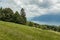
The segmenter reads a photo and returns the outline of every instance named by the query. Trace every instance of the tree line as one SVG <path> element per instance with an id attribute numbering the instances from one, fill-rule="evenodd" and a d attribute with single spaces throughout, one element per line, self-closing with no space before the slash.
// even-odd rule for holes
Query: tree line
<path id="1" fill-rule="evenodd" d="M 32 22 L 28 22 L 26 16 L 25 10 L 22 8 L 20 11 L 20 13 L 17 11 L 14 13 L 12 9 L 8 8 L 0 8 L 0 21 L 4 21 L 17 23 L 19 24 L 28 25 L 28 26 L 33 27 L 40 28 L 44 30 L 52 30 L 60 32 L 60 26 L 56 26 L 46 25 L 42 25 Z"/>
<path id="2" fill-rule="evenodd" d="M 24 24 L 25 25 L 27 20 L 26 19 L 26 15 L 24 9 L 22 8 L 20 13 L 17 11 L 14 13 L 12 9 L 8 8 L 3 8 L 5 9 L 1 8 L 0 9 L 0 20 L 4 21 L 13 22 L 21 24 Z"/>
<path id="3" fill-rule="evenodd" d="M 51 30 L 55 31 L 60 32 L 60 26 L 50 25 L 41 25 L 33 22 L 29 22 L 28 25 L 31 27 L 41 28 L 43 30 Z"/>

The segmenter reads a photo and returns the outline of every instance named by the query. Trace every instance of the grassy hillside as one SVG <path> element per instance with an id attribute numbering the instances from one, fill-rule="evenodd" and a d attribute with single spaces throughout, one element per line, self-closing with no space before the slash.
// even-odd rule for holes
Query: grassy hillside
<path id="1" fill-rule="evenodd" d="M 47 30 L 43 30 L 36 28 L 31 27 L 18 24 L 6 22 L 0 21 L 0 40 L 60 40 L 60 33 L 52 31 Z"/>

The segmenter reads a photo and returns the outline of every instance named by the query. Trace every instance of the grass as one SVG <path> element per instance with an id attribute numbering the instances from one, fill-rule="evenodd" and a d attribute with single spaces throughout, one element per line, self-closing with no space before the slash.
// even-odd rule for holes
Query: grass
<path id="1" fill-rule="evenodd" d="M 13 23 L 0 21 L 0 40 L 60 40 L 60 33 L 59 32 L 55 32 L 50 30 L 44 30 L 36 28 L 23 25 Z"/>

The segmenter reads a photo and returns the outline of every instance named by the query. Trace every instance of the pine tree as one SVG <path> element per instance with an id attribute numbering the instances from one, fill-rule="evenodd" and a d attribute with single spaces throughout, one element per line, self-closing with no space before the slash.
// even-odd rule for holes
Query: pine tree
<path id="1" fill-rule="evenodd" d="M 27 20 L 26 19 L 26 15 L 24 9 L 22 7 L 21 11 L 20 15 L 21 13 L 22 24 L 24 24 L 25 25 Z"/>
<path id="2" fill-rule="evenodd" d="M 21 25 L 21 17 L 19 13 L 18 12 L 17 10 L 13 16 L 13 21 L 16 23 L 20 23 Z"/>

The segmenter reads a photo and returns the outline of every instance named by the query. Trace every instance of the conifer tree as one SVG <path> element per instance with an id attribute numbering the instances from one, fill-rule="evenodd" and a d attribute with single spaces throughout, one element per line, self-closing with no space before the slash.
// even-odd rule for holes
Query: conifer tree
<path id="1" fill-rule="evenodd" d="M 26 14 L 23 8 L 22 7 L 21 11 L 20 15 L 21 13 L 22 24 L 24 24 L 25 25 L 27 20 L 26 19 Z"/>

